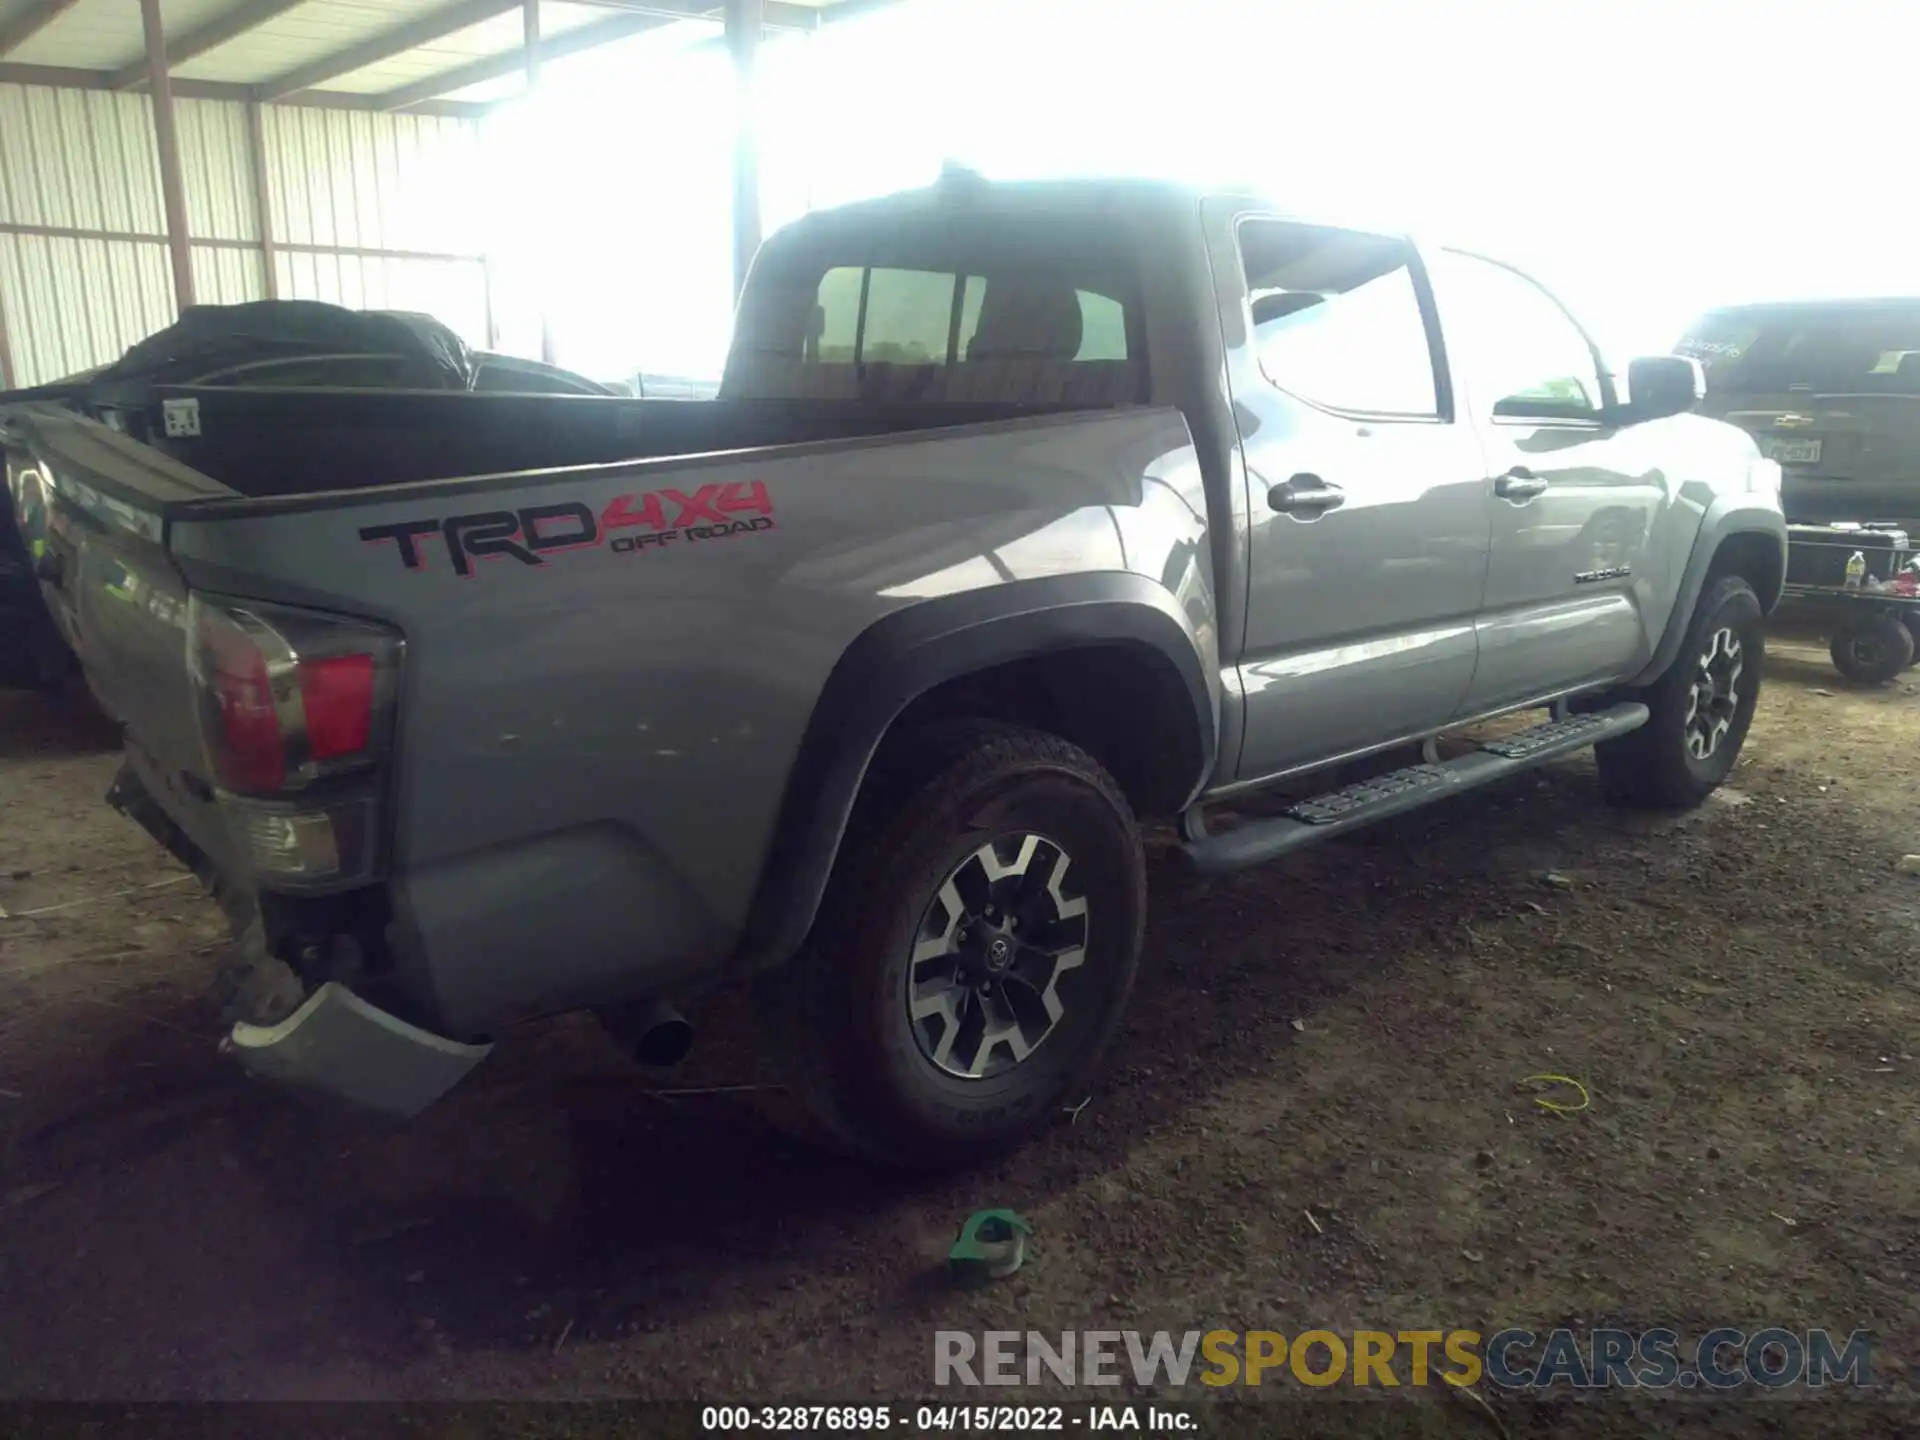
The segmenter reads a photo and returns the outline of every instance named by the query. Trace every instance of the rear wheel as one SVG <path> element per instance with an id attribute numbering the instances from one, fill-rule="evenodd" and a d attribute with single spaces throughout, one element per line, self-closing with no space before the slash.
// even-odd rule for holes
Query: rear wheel
<path id="1" fill-rule="evenodd" d="M 1835 667 L 1847 679 L 1859 684 L 1877 685 L 1891 682 L 1914 661 L 1915 637 L 1899 616 L 1884 611 L 1855 616 L 1831 639 L 1830 652 Z"/>
<path id="2" fill-rule="evenodd" d="M 1652 685 L 1621 697 L 1639 700 L 1650 708 L 1649 722 L 1640 729 L 1595 747 L 1602 782 L 1609 798 L 1617 803 L 1663 808 L 1689 808 L 1702 802 L 1732 771 L 1751 721 L 1759 692 L 1765 640 L 1763 611 L 1749 584 L 1739 576 L 1727 575 L 1711 580 L 1700 598 L 1680 651 L 1671 666 Z"/>
<path id="3" fill-rule="evenodd" d="M 770 987 L 768 1019 L 789 1058 L 789 1089 L 801 1104 L 811 1136 L 873 1161 L 917 1167 L 960 1165 L 1028 1137 L 1077 1094 L 1115 1028 L 1135 975 L 1145 912 L 1144 858 L 1135 819 L 1113 780 L 1090 756 L 1054 736 L 1008 726 L 972 723 L 944 732 L 903 737 L 876 762 L 804 954 Z"/>

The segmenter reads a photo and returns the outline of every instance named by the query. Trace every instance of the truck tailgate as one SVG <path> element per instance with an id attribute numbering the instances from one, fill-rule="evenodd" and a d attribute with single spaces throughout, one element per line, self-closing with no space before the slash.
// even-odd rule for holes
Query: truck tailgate
<path id="1" fill-rule="evenodd" d="M 39 408 L 9 415 L 8 427 L 35 463 L 22 482 L 43 487 L 45 553 L 39 567 L 43 593 L 55 620 L 79 658 L 95 698 L 124 729 L 128 759 L 154 796 L 198 845 L 216 859 L 224 853 L 224 835 L 205 774 L 188 668 L 186 583 L 168 555 L 165 543 L 170 514 L 182 503 L 234 495 L 227 488 L 110 429 L 59 409 Z"/>

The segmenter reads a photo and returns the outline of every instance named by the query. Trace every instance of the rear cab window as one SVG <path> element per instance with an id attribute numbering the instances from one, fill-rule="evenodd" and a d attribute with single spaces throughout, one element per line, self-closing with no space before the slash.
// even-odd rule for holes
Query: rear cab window
<path id="1" fill-rule="evenodd" d="M 1147 359 L 1139 292 L 1127 251 L 1115 241 L 1090 235 L 1088 226 L 1038 214 L 994 216 L 971 212 L 961 217 L 917 217 L 880 235 L 817 236 L 769 246 L 762 254 L 739 323 L 724 389 L 727 395 L 1090 407 L 1136 404 L 1147 399 Z"/>

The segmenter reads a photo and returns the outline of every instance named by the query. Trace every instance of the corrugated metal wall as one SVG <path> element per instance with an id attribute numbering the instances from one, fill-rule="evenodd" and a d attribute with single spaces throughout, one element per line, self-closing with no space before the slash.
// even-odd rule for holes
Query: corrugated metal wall
<path id="1" fill-rule="evenodd" d="M 486 344 L 491 323 L 479 232 L 478 124 L 467 119 L 266 106 L 261 125 L 273 264 L 266 261 L 245 106 L 225 101 L 181 100 L 176 102 L 196 301 L 229 303 L 275 296 L 431 312 L 475 344 Z M 169 323 L 176 314 L 150 104 L 145 95 L 0 84 L 0 359 L 9 360 L 6 384 L 35 385 L 111 360 L 134 341 Z"/>
<path id="2" fill-rule="evenodd" d="M 275 223 L 277 293 L 356 307 L 405 309 L 429 312 L 477 345 L 487 345 L 490 322 L 480 240 L 478 123 L 461 119 L 271 107 L 263 114 L 268 186 Z"/>
<path id="3" fill-rule="evenodd" d="M 159 237 L 164 231 L 151 113 L 145 97 L 0 84 L 0 225 L 36 227 L 46 233 L 0 233 L 0 317 L 4 317 L 14 384 L 37 384 L 100 362 L 167 322 L 174 310 L 165 241 L 104 238 L 110 235 Z"/>

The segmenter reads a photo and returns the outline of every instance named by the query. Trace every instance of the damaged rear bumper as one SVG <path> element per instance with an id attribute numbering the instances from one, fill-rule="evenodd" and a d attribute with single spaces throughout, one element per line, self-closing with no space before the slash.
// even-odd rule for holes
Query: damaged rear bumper
<path id="1" fill-rule="evenodd" d="M 321 986 L 287 1018 L 271 1026 L 237 1023 L 223 1046 L 254 1074 L 299 1089 L 320 1093 L 362 1108 L 402 1118 L 414 1116 L 445 1094 L 491 1051 L 492 1045 L 458 1042 L 419 1028 L 369 1003 L 336 981 Z"/>
<path id="2" fill-rule="evenodd" d="M 254 1017 L 237 1022 L 221 1047 L 254 1075 L 390 1116 L 411 1118 L 445 1094 L 491 1051 L 491 1044 L 460 1042 L 419 1027 L 363 999 L 337 980 L 328 980 L 303 998 L 303 979 L 270 952 L 254 891 L 225 883 L 215 862 L 154 799 L 135 765 L 124 764 L 107 798 L 209 885 L 233 928 L 238 986 L 228 1003 L 228 1014 Z"/>

